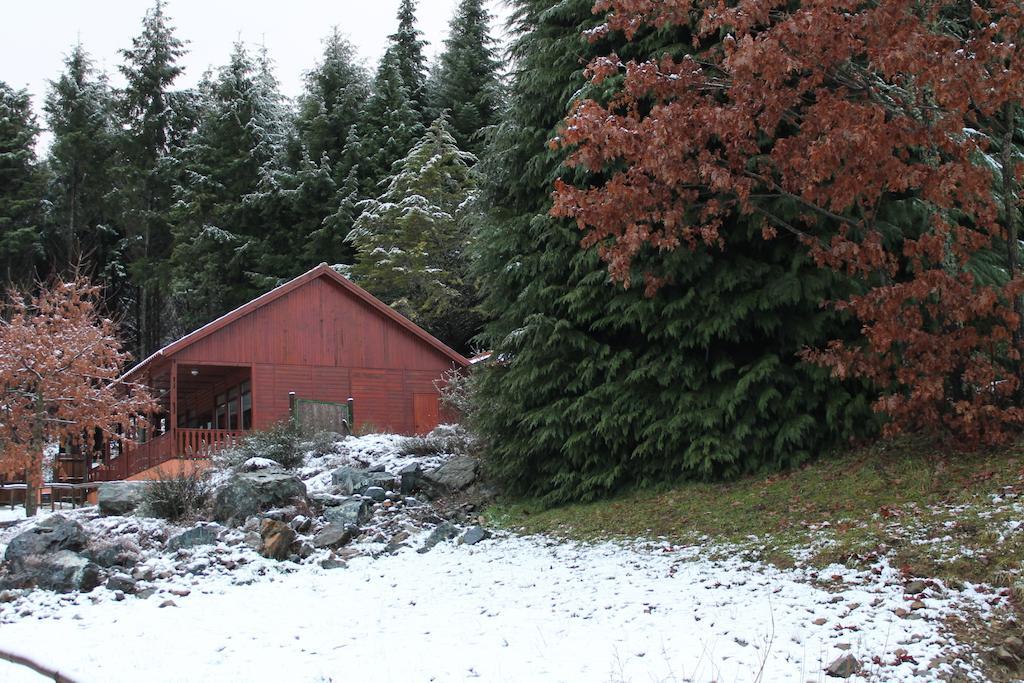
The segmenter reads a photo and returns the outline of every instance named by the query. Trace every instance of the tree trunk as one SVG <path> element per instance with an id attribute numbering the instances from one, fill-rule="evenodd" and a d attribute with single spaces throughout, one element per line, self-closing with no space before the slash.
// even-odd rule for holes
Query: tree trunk
<path id="1" fill-rule="evenodd" d="M 36 401 L 36 412 L 33 422 L 30 449 L 30 460 L 26 475 L 26 492 L 25 505 L 27 517 L 35 516 L 38 509 L 39 499 L 43 483 L 43 462 L 45 407 L 42 394 L 37 392 Z"/>
<path id="2" fill-rule="evenodd" d="M 1004 107 L 1004 124 L 1006 128 L 1001 147 L 1001 168 L 1002 192 L 1007 238 L 1007 268 L 1011 282 L 1020 276 L 1019 257 L 1020 249 L 1017 219 L 1017 209 L 1015 180 L 1013 172 L 1013 140 L 1016 118 L 1016 102 L 1008 102 Z M 1019 320 L 1013 332 L 1013 347 L 1024 356 L 1024 297 L 1018 295 L 1013 298 L 1012 307 Z M 1024 399 L 1024 358 L 1016 362 L 1018 383 L 1017 394 L 1019 399 Z"/>

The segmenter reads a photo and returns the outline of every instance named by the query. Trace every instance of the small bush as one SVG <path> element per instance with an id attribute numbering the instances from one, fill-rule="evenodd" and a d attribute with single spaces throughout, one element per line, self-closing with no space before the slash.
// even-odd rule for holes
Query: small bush
<path id="1" fill-rule="evenodd" d="M 478 449 L 476 440 L 473 435 L 460 425 L 441 425 L 425 436 L 417 436 L 404 438 L 399 446 L 399 451 L 402 455 L 423 457 L 439 455 L 474 455 Z"/>
<path id="2" fill-rule="evenodd" d="M 311 451 L 317 456 L 321 456 L 338 452 L 338 448 L 337 433 L 326 431 L 321 431 L 316 433 L 304 444 L 307 449 Z"/>
<path id="3" fill-rule="evenodd" d="M 210 497 L 211 487 L 205 476 L 200 471 L 175 475 L 166 475 L 161 472 L 155 480 L 151 481 L 142 494 L 142 508 L 147 514 L 173 521 L 197 516 L 205 507 Z"/>
<path id="4" fill-rule="evenodd" d="M 285 469 L 293 469 L 303 464 L 303 452 L 301 448 L 299 435 L 290 423 L 286 421 L 275 424 L 270 429 L 251 432 L 234 447 L 220 452 L 214 459 L 216 465 L 221 468 L 236 468 L 251 458 L 264 458 L 276 461 Z"/>

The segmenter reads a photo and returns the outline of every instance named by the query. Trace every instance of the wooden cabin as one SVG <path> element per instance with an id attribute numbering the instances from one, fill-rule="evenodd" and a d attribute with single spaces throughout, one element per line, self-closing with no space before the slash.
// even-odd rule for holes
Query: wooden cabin
<path id="1" fill-rule="evenodd" d="M 155 352 L 125 374 L 124 379 L 146 385 L 161 404 L 161 413 L 153 419 L 148 433 L 139 433 L 137 441 L 112 444 L 89 468 L 91 480 L 128 479 L 170 460 L 204 458 L 234 442 L 250 430 L 264 429 L 287 419 L 319 420 L 327 427 L 345 420 L 345 426 L 406 434 L 423 434 L 436 427 L 442 417 L 436 384 L 448 370 L 468 367 L 468 360 L 323 263 L 317 267 Z"/>

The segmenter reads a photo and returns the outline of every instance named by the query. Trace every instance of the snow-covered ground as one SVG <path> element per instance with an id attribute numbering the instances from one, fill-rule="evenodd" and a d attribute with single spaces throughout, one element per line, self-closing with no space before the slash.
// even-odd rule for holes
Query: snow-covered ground
<path id="1" fill-rule="evenodd" d="M 503 533 L 472 546 L 444 543 L 425 554 L 415 552 L 430 529 L 421 528 L 397 554 L 381 554 L 382 542 L 356 544 L 364 553 L 338 569 L 264 559 L 238 540 L 167 555 L 160 547 L 161 522 L 128 518 L 89 518 L 87 511 L 78 513 L 92 534 L 134 533 L 154 574 L 155 595 L 121 600 L 105 587 L 83 595 L 57 595 L 41 590 L 0 606 L 0 649 L 26 655 L 83 683 L 130 681 L 262 681 L 315 682 L 369 679 L 376 681 L 666 681 L 822 681 L 827 664 L 849 652 L 865 665 L 865 676 L 878 681 L 938 680 L 949 665 L 940 661 L 960 649 L 942 631 L 942 617 L 966 607 L 985 615 L 987 595 L 970 588 L 957 592 L 933 583 L 919 602 L 904 593 L 904 580 L 884 563 L 865 573 L 843 568 L 781 570 L 732 556 L 715 547 L 677 548 L 655 542 L 580 544 Z M 353 443 L 369 464 L 403 462 L 383 437 Z M 303 477 L 313 486 L 346 453 L 308 464 Z M 0 663 L 0 680 L 15 683 L 44 680 L 23 668 Z M 177 562 L 197 569 L 184 574 L 167 571 Z M 12 534 L 0 534 L 0 550 Z"/>

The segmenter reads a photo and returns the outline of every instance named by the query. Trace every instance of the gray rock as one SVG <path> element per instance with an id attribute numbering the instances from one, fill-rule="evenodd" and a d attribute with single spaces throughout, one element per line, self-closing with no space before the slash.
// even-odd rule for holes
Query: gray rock
<path id="1" fill-rule="evenodd" d="M 339 505 L 349 500 L 349 496 L 344 496 L 333 494 L 318 492 L 309 494 L 309 500 L 314 504 L 322 508 L 330 507 Z"/>
<path id="2" fill-rule="evenodd" d="M 137 581 L 128 575 L 122 573 L 118 573 L 108 578 L 105 585 L 107 589 L 114 591 L 119 591 L 125 594 L 133 594 L 137 592 Z"/>
<path id="3" fill-rule="evenodd" d="M 299 533 L 308 531 L 312 524 L 312 521 L 304 515 L 297 515 L 289 522 L 289 526 Z"/>
<path id="4" fill-rule="evenodd" d="M 138 563 L 140 557 L 135 544 L 129 541 L 120 539 L 107 543 L 94 544 L 83 554 L 103 568 L 120 567 L 131 569 Z"/>
<path id="5" fill-rule="evenodd" d="M 58 551 L 26 559 L 20 564 L 15 572 L 6 579 L 5 583 L 17 584 L 23 586 L 33 586 L 43 589 L 64 593 L 76 591 L 89 592 L 101 583 L 100 569 L 98 565 L 70 550 L 58 550 Z"/>
<path id="6" fill-rule="evenodd" d="M 926 581 L 919 579 L 915 579 L 906 583 L 904 587 L 904 594 L 916 594 L 923 593 L 928 587 Z"/>
<path id="7" fill-rule="evenodd" d="M 371 510 L 369 504 L 366 500 L 359 498 L 350 498 L 343 503 L 325 509 L 323 514 L 328 523 L 332 525 L 345 526 L 359 526 L 368 520 L 371 515 Z"/>
<path id="8" fill-rule="evenodd" d="M 358 529 L 353 526 L 345 526 L 333 524 L 329 524 L 318 534 L 311 540 L 315 548 L 335 548 L 348 544 L 358 533 Z"/>
<path id="9" fill-rule="evenodd" d="M 263 470 L 255 472 L 235 474 L 215 492 L 213 512 L 214 519 L 221 522 L 236 523 L 264 511 L 287 506 L 295 503 L 308 504 L 305 484 L 293 474 L 279 470 Z"/>
<path id="10" fill-rule="evenodd" d="M 410 495 L 419 489 L 420 477 L 422 473 L 419 463 L 412 463 L 405 466 L 399 470 L 400 486 L 400 491 L 402 495 Z"/>
<path id="11" fill-rule="evenodd" d="M 378 486 L 371 486 L 366 489 L 363 494 L 365 496 L 376 502 L 383 502 L 386 498 L 386 491 L 382 488 Z"/>
<path id="12" fill-rule="evenodd" d="M 431 495 L 436 497 L 458 492 L 467 488 L 476 481 L 479 464 L 477 459 L 467 456 L 457 456 L 450 459 L 438 468 L 420 475 L 421 488 Z"/>
<path id="13" fill-rule="evenodd" d="M 859 661 L 851 654 L 846 654 L 836 659 L 827 667 L 826 674 L 831 677 L 840 678 L 848 678 L 860 672 L 862 667 Z"/>
<path id="14" fill-rule="evenodd" d="M 491 535 L 489 531 L 478 525 L 470 528 L 464 533 L 460 541 L 462 544 L 469 545 L 474 545 L 485 539 L 490 538 Z"/>
<path id="15" fill-rule="evenodd" d="M 84 549 L 88 542 L 88 537 L 80 524 L 57 514 L 46 518 L 30 529 L 14 537 L 7 546 L 5 558 L 16 570 L 23 562 L 48 554 L 66 550 L 71 551 L 79 551 Z"/>
<path id="16" fill-rule="evenodd" d="M 223 528 L 218 525 L 205 525 L 195 527 L 182 532 L 170 538 L 167 543 L 166 547 L 169 552 L 175 552 L 181 549 L 215 544 Z"/>
<path id="17" fill-rule="evenodd" d="M 373 473 L 378 473 L 385 472 L 386 467 L 382 464 L 380 464 L 369 467 L 366 472 Z"/>
<path id="18" fill-rule="evenodd" d="M 338 493 L 345 495 L 361 494 L 371 487 L 376 486 L 383 488 L 390 488 L 394 486 L 395 476 L 386 472 L 372 472 L 368 470 L 347 466 L 342 466 L 332 472 L 332 484 Z"/>
<path id="19" fill-rule="evenodd" d="M 325 569 L 330 569 L 347 568 L 347 563 L 343 560 L 332 558 L 328 558 L 320 561 L 320 566 Z"/>
<path id="20" fill-rule="evenodd" d="M 417 550 L 418 553 L 424 553 L 428 552 L 434 547 L 442 542 L 454 539 L 459 533 L 458 528 L 448 522 L 441 522 L 431 533 L 425 541 L 422 547 Z"/>
<path id="21" fill-rule="evenodd" d="M 97 496 L 97 504 L 100 513 L 106 516 L 119 515 L 128 515 L 132 513 L 141 505 L 144 492 L 149 484 L 143 481 L 120 481 L 116 482 L 106 482 L 99 485 Z"/>

